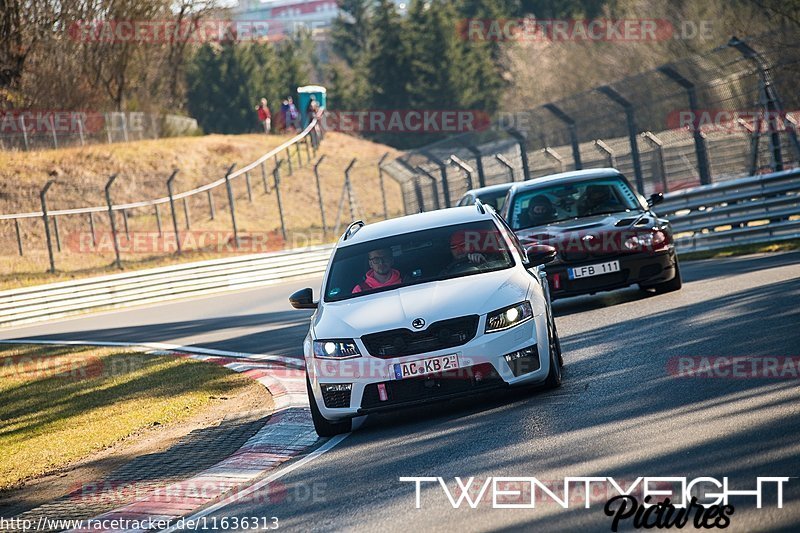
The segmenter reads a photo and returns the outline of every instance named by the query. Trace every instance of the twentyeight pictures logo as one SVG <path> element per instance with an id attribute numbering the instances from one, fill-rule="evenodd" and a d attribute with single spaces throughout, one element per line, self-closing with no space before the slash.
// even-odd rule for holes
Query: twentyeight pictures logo
<path id="1" fill-rule="evenodd" d="M 728 476 L 721 479 L 708 476 L 692 477 L 638 477 L 632 480 L 593 476 L 589 477 L 568 477 L 558 481 L 541 480 L 535 477 L 490 477 L 484 478 L 400 477 L 399 482 L 413 485 L 415 509 L 429 508 L 445 496 L 447 503 L 455 509 L 466 507 L 473 509 L 486 506 L 496 509 L 532 510 L 547 504 L 556 505 L 564 509 L 590 509 L 593 504 L 603 503 L 603 513 L 611 519 L 611 530 L 615 532 L 628 520 L 634 528 L 682 528 L 688 525 L 701 529 L 726 528 L 731 524 L 735 510 L 732 498 L 739 504 L 754 503 L 757 510 L 766 506 L 782 509 L 784 501 L 783 494 L 790 477 L 759 477 L 745 489 L 735 488 Z"/>

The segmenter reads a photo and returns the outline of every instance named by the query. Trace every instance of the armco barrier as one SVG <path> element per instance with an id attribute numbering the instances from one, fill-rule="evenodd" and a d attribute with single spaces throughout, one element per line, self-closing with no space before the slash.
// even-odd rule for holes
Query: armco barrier
<path id="1" fill-rule="evenodd" d="M 0 328 L 69 316 L 90 310 L 126 307 L 231 290 L 257 287 L 324 272 L 332 249 L 332 245 L 321 245 L 302 249 L 198 262 L 113 275 L 4 291 L 0 292 Z"/>
<path id="2" fill-rule="evenodd" d="M 679 251 L 685 252 L 713 250 L 732 246 L 771 242 L 800 238 L 800 168 L 778 172 L 734 180 L 688 189 L 665 195 L 665 201 L 654 208 L 656 212 L 670 220 L 674 230 Z"/>

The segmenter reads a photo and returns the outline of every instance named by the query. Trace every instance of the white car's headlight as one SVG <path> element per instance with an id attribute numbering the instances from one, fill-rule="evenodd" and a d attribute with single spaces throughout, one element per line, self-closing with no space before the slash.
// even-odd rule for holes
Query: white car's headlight
<path id="1" fill-rule="evenodd" d="M 362 356 L 353 339 L 332 339 L 330 340 L 315 340 L 313 343 L 314 356 L 318 358 L 339 359 L 358 357 Z"/>
<path id="2" fill-rule="evenodd" d="M 528 300 L 520 303 L 491 312 L 487 315 L 487 319 L 485 333 L 490 333 L 505 330 L 525 322 L 533 317 L 531 304 Z"/>

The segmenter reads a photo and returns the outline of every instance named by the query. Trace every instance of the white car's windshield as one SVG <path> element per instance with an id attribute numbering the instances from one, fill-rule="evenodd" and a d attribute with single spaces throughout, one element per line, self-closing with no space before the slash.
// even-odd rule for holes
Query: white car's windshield
<path id="1" fill-rule="evenodd" d="M 509 268 L 513 266 L 514 262 L 507 243 L 495 224 L 490 220 L 443 227 L 384 238 L 338 249 L 333 259 L 324 296 L 326 302 L 337 301 L 385 290 L 392 290 L 405 286 Z"/>
<path id="2" fill-rule="evenodd" d="M 556 185 L 523 192 L 515 196 L 509 215 L 511 226 L 514 230 L 524 229 L 582 217 L 626 211 L 640 211 L 641 207 L 636 198 L 635 194 L 621 178 L 609 177 L 580 182 Z"/>

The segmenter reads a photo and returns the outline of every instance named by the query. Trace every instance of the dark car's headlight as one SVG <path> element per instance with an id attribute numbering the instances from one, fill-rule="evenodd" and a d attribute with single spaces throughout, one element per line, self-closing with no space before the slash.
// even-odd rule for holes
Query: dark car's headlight
<path id="1" fill-rule="evenodd" d="M 531 305 L 529 301 L 525 301 L 520 303 L 491 312 L 487 315 L 487 319 L 485 333 L 490 333 L 505 330 L 525 322 L 533 317 Z"/>
<path id="2" fill-rule="evenodd" d="M 334 339 L 330 340 L 315 340 L 313 343 L 314 356 L 318 358 L 336 359 L 340 359 L 356 357 L 360 357 L 361 355 L 359 350 L 353 339 Z"/>

